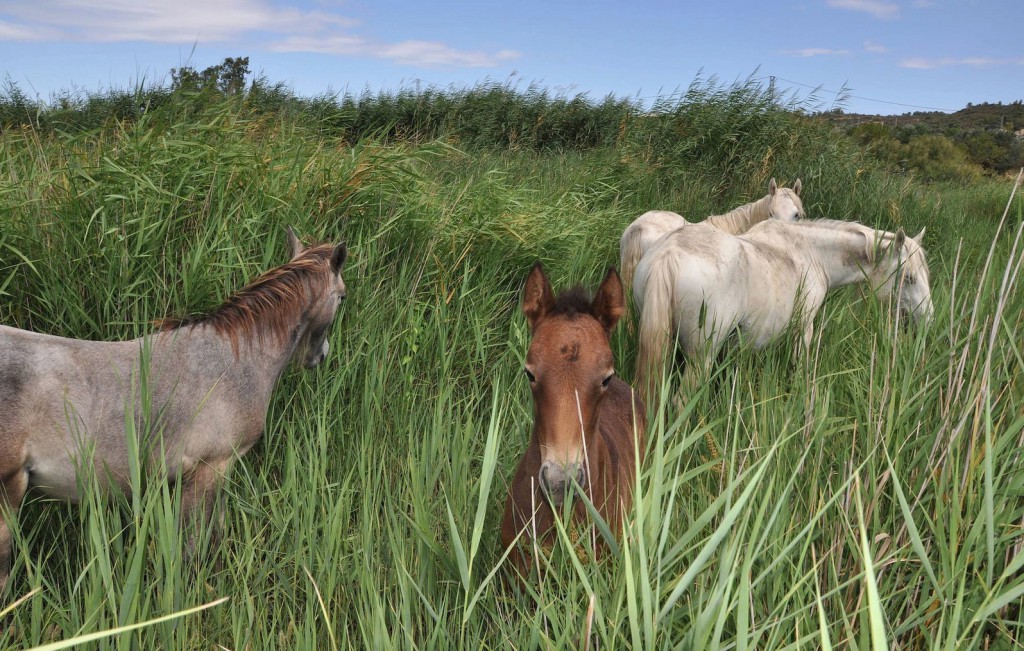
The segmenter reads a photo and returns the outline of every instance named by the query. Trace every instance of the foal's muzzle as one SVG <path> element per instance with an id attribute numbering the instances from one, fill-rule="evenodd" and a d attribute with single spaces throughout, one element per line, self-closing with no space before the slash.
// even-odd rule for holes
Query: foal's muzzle
<path id="1" fill-rule="evenodd" d="M 581 487 L 585 485 L 586 475 L 583 466 L 575 462 L 565 466 L 555 462 L 549 461 L 542 464 L 538 476 L 540 486 L 556 506 L 560 506 L 563 502 L 566 495 L 573 487 L 573 481 Z"/>

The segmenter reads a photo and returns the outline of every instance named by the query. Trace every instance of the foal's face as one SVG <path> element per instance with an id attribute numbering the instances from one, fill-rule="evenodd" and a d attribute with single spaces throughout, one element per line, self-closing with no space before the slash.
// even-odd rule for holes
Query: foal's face
<path id="1" fill-rule="evenodd" d="M 769 219 L 777 219 L 783 221 L 797 221 L 805 216 L 803 205 L 799 196 L 802 186 L 800 179 L 796 180 L 792 188 L 782 188 L 778 187 L 774 178 L 769 183 L 769 192 L 771 199 L 769 210 Z"/>
<path id="2" fill-rule="evenodd" d="M 566 491 L 574 480 L 582 486 L 588 481 L 587 448 L 594 440 L 598 412 L 614 374 L 613 358 L 609 340 L 610 330 L 624 311 L 624 300 L 621 282 L 616 271 L 610 270 L 592 302 L 572 292 L 555 301 L 539 264 L 531 273 L 524 294 L 523 308 L 533 331 L 524 371 L 533 393 L 535 418 L 534 431 L 540 445 L 541 463 L 537 477 L 538 482 L 557 506 L 561 504 Z"/>
<path id="3" fill-rule="evenodd" d="M 574 479 L 582 486 L 586 481 L 585 444 L 594 426 L 597 410 L 614 374 L 612 355 L 607 335 L 597 320 L 588 315 L 577 315 L 574 319 L 561 315 L 550 317 L 538 325 L 527 355 L 525 371 L 532 390 L 535 407 L 535 427 L 541 452 L 540 484 L 556 502 L 560 503 L 568 484 Z"/>
<path id="4" fill-rule="evenodd" d="M 297 349 L 303 356 L 303 363 L 306 368 L 313 368 L 325 359 L 329 351 L 328 336 L 332 328 L 340 304 L 346 297 L 346 288 L 341 273 L 341 269 L 347 257 L 347 246 L 343 243 L 336 246 L 325 261 L 328 266 L 328 279 L 321 293 L 312 303 L 307 314 L 307 325 L 302 339 L 299 343 Z M 295 234 L 289 229 L 289 243 L 293 261 L 304 255 L 317 255 L 317 253 L 310 253 L 310 249 L 304 249 Z"/>

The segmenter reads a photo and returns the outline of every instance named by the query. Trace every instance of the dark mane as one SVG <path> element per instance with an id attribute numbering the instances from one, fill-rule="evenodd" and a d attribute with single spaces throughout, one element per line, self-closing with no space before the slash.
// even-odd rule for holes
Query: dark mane
<path id="1" fill-rule="evenodd" d="M 571 319 L 581 314 L 589 314 L 591 310 L 592 299 L 589 293 L 581 286 L 577 285 L 562 292 L 557 296 L 553 307 L 550 312 L 551 315 L 564 315 Z"/>
<path id="2" fill-rule="evenodd" d="M 253 333 L 259 338 L 270 335 L 282 340 L 289 336 L 291 327 L 295 320 L 306 308 L 330 269 L 330 257 L 334 247 L 329 244 L 318 244 L 307 249 L 296 259 L 267 271 L 225 300 L 223 304 L 208 313 L 166 318 L 157 322 L 157 331 L 166 331 L 184 327 L 209 326 L 230 340 L 237 355 L 240 334 Z"/>

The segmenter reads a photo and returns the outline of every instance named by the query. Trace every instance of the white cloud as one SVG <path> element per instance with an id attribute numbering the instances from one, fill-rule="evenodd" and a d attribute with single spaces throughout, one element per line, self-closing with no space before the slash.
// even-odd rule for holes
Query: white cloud
<path id="1" fill-rule="evenodd" d="M 18 3 L 4 9 L 6 13 L 28 23 L 59 31 L 64 38 L 90 42 L 139 41 L 170 43 L 196 41 L 216 42 L 233 40 L 253 31 L 289 31 L 331 20 L 331 16 L 318 12 L 305 12 L 289 7 L 277 8 L 262 0 L 225 0 L 214 2 L 199 0 L 178 0 L 171 2 L 156 0 L 38 0 L 34 2 Z"/>
<path id="2" fill-rule="evenodd" d="M 59 32 L 55 30 L 15 23 L 7 22 L 0 20 L 0 41 L 33 41 L 55 39 L 59 36 Z"/>
<path id="3" fill-rule="evenodd" d="M 915 69 L 932 69 L 955 66 L 980 67 L 992 67 L 1012 65 L 1024 65 L 1024 58 L 997 59 L 982 57 L 976 57 L 954 58 L 950 57 L 936 58 L 913 57 L 904 59 L 899 62 L 900 67 Z"/>
<path id="4" fill-rule="evenodd" d="M 505 61 L 519 57 L 519 53 L 511 50 L 504 50 L 492 55 L 481 52 L 459 51 L 441 43 L 413 40 L 409 40 L 396 44 L 376 48 L 377 52 L 371 55 L 391 60 L 397 63 L 414 64 L 423 64 L 431 66 L 450 65 L 457 65 L 475 67 L 489 67 Z"/>
<path id="5" fill-rule="evenodd" d="M 888 51 L 888 49 L 886 46 L 876 43 L 872 41 L 865 41 L 864 46 L 865 51 L 873 53 L 884 53 Z"/>
<path id="6" fill-rule="evenodd" d="M 20 23 L 0 22 L 0 39 L 30 41 L 61 40 L 87 42 L 141 41 L 162 43 L 235 42 L 250 38 L 266 44 L 267 49 L 286 52 L 316 52 L 340 55 L 364 55 L 413 66 L 464 66 L 487 67 L 519 57 L 519 53 L 511 50 L 492 52 L 461 50 L 441 42 L 410 40 L 393 43 L 381 43 L 353 33 L 359 22 L 339 14 L 318 10 L 312 11 L 274 4 L 267 0 L 174 0 L 37 0 L 3 7 L 3 13 Z"/>
<path id="7" fill-rule="evenodd" d="M 896 19 L 899 15 L 899 7 L 895 4 L 881 0 L 827 0 L 827 4 L 831 7 L 856 11 L 866 12 L 879 19 Z"/>
<path id="8" fill-rule="evenodd" d="M 339 55 L 364 56 L 388 60 L 398 64 L 428 67 L 450 66 L 473 67 L 491 67 L 519 57 L 520 53 L 513 50 L 501 50 L 495 53 L 476 51 L 459 50 L 440 42 L 408 40 L 392 44 L 376 43 L 362 37 L 348 35 L 318 36 L 295 35 L 270 45 L 269 49 L 280 52 L 308 52 Z"/>
<path id="9" fill-rule="evenodd" d="M 843 49 L 839 50 L 823 48 L 806 48 L 802 49 L 783 52 L 791 56 L 800 57 L 831 56 L 844 56 L 850 54 L 849 50 Z"/>

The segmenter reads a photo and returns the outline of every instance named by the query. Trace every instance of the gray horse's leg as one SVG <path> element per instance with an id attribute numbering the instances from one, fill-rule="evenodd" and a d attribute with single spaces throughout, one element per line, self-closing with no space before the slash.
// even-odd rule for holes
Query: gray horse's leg
<path id="1" fill-rule="evenodd" d="M 28 474 L 22 466 L 0 478 L 0 595 L 4 592 L 12 563 L 12 536 L 11 529 L 16 523 L 18 511 L 28 486 Z"/>
<path id="2" fill-rule="evenodd" d="M 217 508 L 224 476 L 230 465 L 232 459 L 229 458 L 217 461 L 203 461 L 194 466 L 181 480 L 181 524 L 188 528 L 184 551 L 186 559 L 195 558 L 200 549 L 199 538 L 204 526 L 212 527 L 209 531 L 211 546 L 218 541 L 223 525 L 223 510 Z M 217 518 L 213 520 L 216 512 Z"/>

